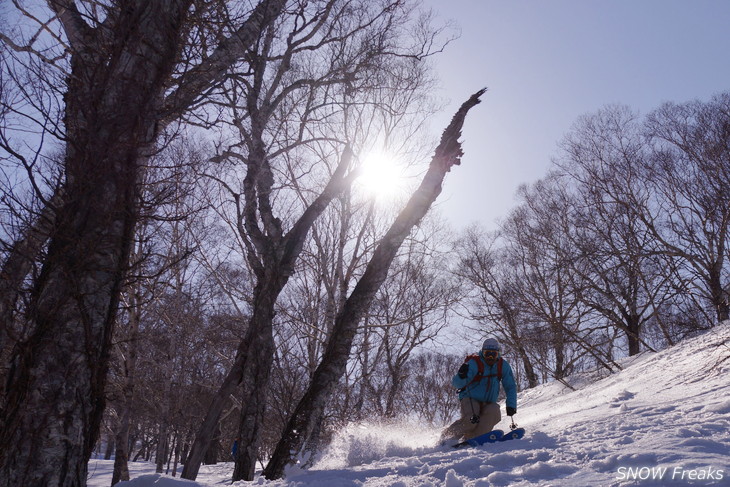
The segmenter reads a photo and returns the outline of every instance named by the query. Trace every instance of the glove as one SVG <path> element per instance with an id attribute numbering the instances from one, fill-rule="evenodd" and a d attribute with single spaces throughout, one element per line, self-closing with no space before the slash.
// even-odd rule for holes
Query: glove
<path id="1" fill-rule="evenodd" d="M 507 406 L 506 408 L 506 412 L 507 416 L 512 416 L 516 414 L 516 408 L 511 407 Z"/>
<path id="2" fill-rule="evenodd" d="M 465 363 L 460 367 L 458 371 L 458 375 L 461 379 L 465 379 L 467 376 L 469 368 L 468 364 Z"/>

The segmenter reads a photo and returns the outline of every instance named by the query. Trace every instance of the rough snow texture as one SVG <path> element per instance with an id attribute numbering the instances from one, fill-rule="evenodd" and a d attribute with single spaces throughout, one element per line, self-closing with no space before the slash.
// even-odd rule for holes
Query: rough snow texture
<path id="1" fill-rule="evenodd" d="M 319 486 L 345 487 L 368 486 L 412 487 L 563 486 L 629 486 L 730 485 L 730 359 L 721 362 L 730 355 L 730 323 L 726 323 L 705 334 L 658 353 L 645 353 L 625 361 L 622 372 L 597 380 L 586 375 L 571 378 L 575 392 L 556 382 L 525 391 L 518 398 L 517 423 L 528 430 L 524 439 L 458 450 L 435 446 L 439 431 L 423 431 L 408 425 L 353 425 L 342 432 L 311 470 L 289 469 L 286 481 L 268 481 L 258 476 L 254 482 L 236 482 L 234 486 L 300 487 Z M 154 471 L 154 465 L 130 464 L 133 481 L 118 484 L 122 487 L 182 487 L 223 485 L 231 476 L 232 464 L 202 468 L 197 484 L 162 476 L 141 476 Z M 109 486 L 112 462 L 91 461 L 89 487 Z M 504 419 L 498 427 L 508 429 L 508 420 Z"/>

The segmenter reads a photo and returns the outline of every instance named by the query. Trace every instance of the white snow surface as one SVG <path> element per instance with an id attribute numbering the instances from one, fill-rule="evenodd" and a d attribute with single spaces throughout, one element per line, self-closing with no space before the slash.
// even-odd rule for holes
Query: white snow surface
<path id="1" fill-rule="evenodd" d="M 730 485 L 730 321 L 704 334 L 657 353 L 644 353 L 623 361 L 623 370 L 611 375 L 581 374 L 566 380 L 575 390 L 557 381 L 524 391 L 519 395 L 516 422 L 528 431 L 523 439 L 458 450 L 436 445 L 440 431 L 406 423 L 352 425 L 341 432 L 310 470 L 289 468 L 285 480 L 269 481 L 259 476 L 252 482 L 231 482 L 232 463 L 202 467 L 196 483 L 154 473 L 154 464 L 130 463 L 131 481 L 117 484 L 121 487 L 263 486 L 270 487 L 330 486 L 335 487 L 388 487 L 587 486 L 631 486 Z M 113 461 L 92 460 L 89 465 L 89 487 L 106 487 L 110 485 Z M 505 416 L 498 427 L 508 431 L 509 419 Z"/>

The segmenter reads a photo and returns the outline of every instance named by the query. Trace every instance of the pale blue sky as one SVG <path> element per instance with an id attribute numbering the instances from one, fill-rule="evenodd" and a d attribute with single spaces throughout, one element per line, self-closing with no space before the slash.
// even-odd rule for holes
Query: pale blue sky
<path id="1" fill-rule="evenodd" d="M 435 63 L 443 86 L 442 94 L 451 100 L 442 117 L 434 121 L 433 130 L 439 133 L 458 106 L 479 88 L 487 86 L 489 90 L 467 117 L 463 138 L 465 154 L 461 165 L 449 174 L 437 206 L 457 228 L 478 220 L 489 228 L 495 228 L 495 221 L 506 216 L 516 203 L 514 195 L 519 184 L 534 181 L 545 175 L 560 140 L 580 115 L 593 112 L 608 104 L 621 102 L 645 114 L 665 101 L 683 102 L 698 98 L 706 100 L 716 93 L 730 89 L 730 0 L 424 0 L 444 18 L 451 18 L 460 25 L 462 34 Z"/>

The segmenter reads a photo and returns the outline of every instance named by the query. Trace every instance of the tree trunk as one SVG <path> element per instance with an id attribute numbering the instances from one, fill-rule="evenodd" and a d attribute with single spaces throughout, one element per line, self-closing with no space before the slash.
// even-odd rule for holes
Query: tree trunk
<path id="1" fill-rule="evenodd" d="M 303 448 L 303 457 L 302 468 L 308 469 L 313 465 L 317 457 L 317 454 L 320 450 L 322 443 L 322 436 L 325 418 L 324 415 L 324 411 L 322 411 L 317 418 L 314 418 L 313 423 L 314 423 L 313 430 Z"/>
<path id="2" fill-rule="evenodd" d="M 393 382 L 389 391 L 388 391 L 384 415 L 388 418 L 395 418 L 397 414 L 396 403 L 397 398 L 401 393 L 402 377 L 393 374 L 392 376 Z"/>
<path id="3" fill-rule="evenodd" d="M 129 416 L 127 412 L 120 422 L 120 429 L 115 439 L 116 447 L 111 487 L 122 481 L 129 481 L 130 477 L 128 468 L 129 444 Z"/>
<path id="4" fill-rule="evenodd" d="M 251 351 L 252 359 L 247 372 L 244 376 L 244 392 L 241 411 L 241 418 L 239 432 L 239 449 L 235 460 L 235 464 L 232 481 L 245 480 L 249 481 L 253 480 L 258 454 L 258 447 L 266 408 L 270 371 L 273 363 L 274 347 L 272 328 L 269 321 L 269 326 L 259 332 L 262 336 L 256 339 L 257 347 Z M 274 303 L 272 302 L 272 312 Z"/>
<path id="5" fill-rule="evenodd" d="M 723 287 L 722 282 L 722 266 L 723 258 L 719 257 L 714 266 L 710 269 L 708 286 L 709 286 L 713 306 L 715 307 L 717 322 L 718 324 L 730 319 L 730 291 L 726 291 Z"/>
<path id="6" fill-rule="evenodd" d="M 526 351 L 524 348 L 520 348 L 519 353 L 522 360 L 523 366 L 528 382 L 528 387 L 531 388 L 536 387 L 539 383 L 537 375 Z"/>
<path id="7" fill-rule="evenodd" d="M 11 245 L 9 250 L 0 270 L 0 365 L 0 384 L 4 384 L 7 371 L 4 365 L 9 363 L 9 358 L 13 342 L 23 336 L 13 336 L 15 316 L 15 307 L 25 280 L 30 272 L 34 263 L 38 262 L 41 251 L 51 234 L 56 222 L 56 209 L 63 201 L 63 191 L 60 187 L 34 221 L 30 223 L 21 237 Z"/>
<path id="8" fill-rule="evenodd" d="M 562 323 L 554 322 L 550 324 L 552 336 L 552 343 L 555 355 L 555 379 L 564 379 L 567 374 L 565 359 L 565 346 L 564 327 Z"/>
<path id="9" fill-rule="evenodd" d="M 509 313 L 505 320 L 508 331 L 508 335 L 513 346 L 521 359 L 524 371 L 530 388 L 535 387 L 539 384 L 539 379 L 525 347 L 522 344 L 515 316 L 513 313 Z"/>
<path id="10" fill-rule="evenodd" d="M 444 132 L 428 170 L 419 186 L 377 247 L 363 275 L 348 298 L 335 323 L 331 337 L 321 363 L 316 370 L 309 387 L 289 421 L 272 457 L 264 471 L 264 476 L 270 480 L 282 478 L 286 465 L 292 463 L 313 431 L 316 421 L 345 371 L 358 323 L 369 306 L 375 294 L 387 276 L 388 270 L 400 246 L 415 225 L 419 223 L 441 191 L 443 179 L 452 166 L 460 164 L 460 158 L 463 154 L 459 140 L 465 117 L 469 110 L 480 102 L 479 98 L 486 90 L 480 90 L 461 106 Z"/>
<path id="11" fill-rule="evenodd" d="M 236 357 L 232 366 L 212 400 L 205 417 L 197 432 L 180 478 L 191 480 L 195 480 L 199 471 L 200 466 L 205 455 L 205 449 L 210 442 L 223 410 L 242 379 L 243 368 L 248 354 L 247 345 L 251 343 L 250 332 L 247 332 L 244 339 L 239 345 Z"/>
<path id="12" fill-rule="evenodd" d="M 167 455 L 167 449 L 169 441 L 169 409 L 168 413 L 163 416 L 163 421 L 159 428 L 155 457 L 156 467 L 156 473 L 163 473 L 165 468 L 165 463 Z"/>
<path id="13" fill-rule="evenodd" d="M 108 437 L 108 442 L 105 451 L 104 456 L 104 460 L 110 460 L 113 454 L 114 454 L 115 446 L 115 436 L 117 435 L 109 434 Z"/>
<path id="14" fill-rule="evenodd" d="M 626 326 L 626 335 L 628 343 L 629 352 L 629 356 L 634 356 L 640 353 L 640 346 L 641 342 L 640 335 L 641 328 L 640 321 L 640 317 L 632 314 L 627 321 Z"/>
<path id="15" fill-rule="evenodd" d="M 220 423 L 218 423 L 215 430 L 213 437 L 210 443 L 206 449 L 206 453 L 204 459 L 204 465 L 214 465 L 218 463 L 218 458 L 220 437 L 221 433 Z M 187 459 L 187 446 L 182 451 L 182 457 Z"/>
<path id="16" fill-rule="evenodd" d="M 140 321 L 140 314 L 138 306 L 139 298 L 135 288 L 130 291 L 129 308 L 129 324 L 128 347 L 124 362 L 125 376 L 123 385 L 119 427 L 115 440 L 116 448 L 113 474 L 111 484 L 112 486 L 121 481 L 126 481 L 130 480 L 128 467 L 130 418 L 132 414 L 131 410 L 135 402 L 136 371 Z"/>
<path id="17" fill-rule="evenodd" d="M 67 140 L 65 160 L 66 197 L 56 213 L 57 225 L 51 236 L 46 260 L 31 296 L 28 314 L 31 337 L 17 348 L 8 378 L 8 392 L 2 407 L 0 430 L 0 485 L 80 486 L 86 483 L 88 461 L 97 438 L 105 404 L 104 393 L 111 340 L 120 291 L 128 259 L 135 224 L 140 163 L 146 160 L 156 136 L 155 111 L 173 64 L 186 5 L 141 2 L 122 11 L 114 27 L 138 32 L 136 38 L 125 37 L 113 52 L 100 52 L 97 45 L 76 44 L 67 89 L 65 119 Z M 87 37 L 72 39 L 84 43 Z M 75 14 L 65 10 L 62 15 Z"/>
<path id="18" fill-rule="evenodd" d="M 181 439 L 180 435 L 176 435 L 175 439 L 174 454 L 174 459 L 171 476 L 176 477 L 177 473 L 178 464 L 180 460 L 181 450 Z"/>

